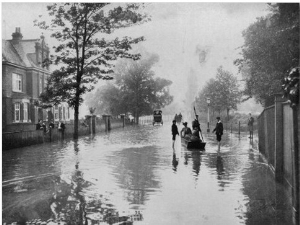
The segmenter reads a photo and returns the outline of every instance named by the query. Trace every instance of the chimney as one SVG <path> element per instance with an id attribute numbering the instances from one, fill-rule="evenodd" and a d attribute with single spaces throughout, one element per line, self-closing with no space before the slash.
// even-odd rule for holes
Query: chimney
<path id="1" fill-rule="evenodd" d="M 20 39 L 21 41 L 23 37 L 20 30 L 20 27 L 16 27 L 16 32 L 12 34 L 13 40 L 12 38 L 12 43 L 15 44 L 19 43 Z"/>

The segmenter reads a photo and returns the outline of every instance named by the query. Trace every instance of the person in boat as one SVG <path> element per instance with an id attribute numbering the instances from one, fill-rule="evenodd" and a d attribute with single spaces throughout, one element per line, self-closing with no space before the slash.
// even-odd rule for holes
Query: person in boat
<path id="1" fill-rule="evenodd" d="M 186 137 L 190 137 L 192 133 L 191 129 L 188 127 L 187 126 L 188 123 L 187 122 L 183 122 L 184 127 L 182 129 L 180 133 L 181 137 L 186 138 Z"/>
<path id="2" fill-rule="evenodd" d="M 199 132 L 201 132 L 200 125 L 198 117 L 198 115 L 196 115 L 196 117 L 194 121 L 192 123 L 192 127 L 193 129 L 197 128 Z"/>
<path id="3" fill-rule="evenodd" d="M 200 136 L 199 132 L 201 132 L 200 124 L 199 122 L 198 115 L 196 115 L 196 117 L 194 121 L 192 122 L 193 134 L 195 136 L 199 138 L 200 140 Z"/>
<path id="4" fill-rule="evenodd" d="M 191 139 L 189 140 L 194 141 L 199 141 L 199 139 L 201 143 L 202 141 L 200 137 L 198 127 L 193 127 L 192 136 L 191 134 Z"/>

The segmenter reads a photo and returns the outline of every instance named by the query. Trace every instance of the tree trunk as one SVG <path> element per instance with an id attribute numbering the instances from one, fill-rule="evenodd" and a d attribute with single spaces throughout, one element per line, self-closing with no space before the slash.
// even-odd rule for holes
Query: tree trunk
<path id="1" fill-rule="evenodd" d="M 136 124 L 139 124 L 139 119 L 138 110 L 137 108 L 135 114 Z"/>
<path id="2" fill-rule="evenodd" d="M 76 104 L 74 108 L 74 132 L 73 137 L 74 139 L 78 139 L 78 132 L 79 116 L 79 103 L 78 105 L 76 100 Z"/>
<path id="3" fill-rule="evenodd" d="M 229 110 L 231 109 L 227 108 L 227 121 L 229 121 Z"/>
<path id="4" fill-rule="evenodd" d="M 73 137 L 74 139 L 78 139 L 79 134 L 78 136 L 79 122 L 79 96 L 80 98 L 79 93 L 79 89 L 76 90 L 75 100 L 74 115 L 74 132 Z"/>

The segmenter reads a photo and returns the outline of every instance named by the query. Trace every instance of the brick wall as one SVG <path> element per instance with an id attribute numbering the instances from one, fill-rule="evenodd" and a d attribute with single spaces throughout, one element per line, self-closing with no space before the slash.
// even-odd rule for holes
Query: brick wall
<path id="1" fill-rule="evenodd" d="M 10 97 L 13 95 L 12 86 L 12 73 L 16 73 L 17 74 L 22 75 L 22 93 L 26 93 L 26 71 L 23 69 L 7 65 L 5 71 L 5 75 L 3 74 L 5 77 L 5 95 L 6 97 Z"/>
<path id="2" fill-rule="evenodd" d="M 32 97 L 34 98 L 38 98 L 39 94 L 38 91 L 39 73 L 37 71 L 33 71 L 32 74 Z"/>

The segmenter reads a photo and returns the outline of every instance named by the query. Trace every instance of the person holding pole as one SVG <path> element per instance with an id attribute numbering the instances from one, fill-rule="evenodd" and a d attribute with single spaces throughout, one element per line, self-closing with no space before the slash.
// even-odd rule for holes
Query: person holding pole
<path id="1" fill-rule="evenodd" d="M 218 151 L 220 151 L 220 144 L 221 138 L 223 134 L 223 125 L 220 119 L 220 117 L 215 118 L 217 119 L 217 123 L 215 128 L 214 128 L 213 132 L 216 132 L 216 138 L 218 142 Z"/>
<path id="2" fill-rule="evenodd" d="M 195 119 L 192 123 L 192 126 L 193 130 L 198 130 L 196 131 L 200 132 L 202 140 L 200 140 L 204 142 L 204 139 L 202 135 L 202 131 L 201 130 L 199 121 L 198 116 L 196 113 L 196 110 L 194 106 L 194 111 L 196 119 L 195 117 Z M 199 139 L 200 137 L 199 133 L 197 136 L 199 136 Z"/>

